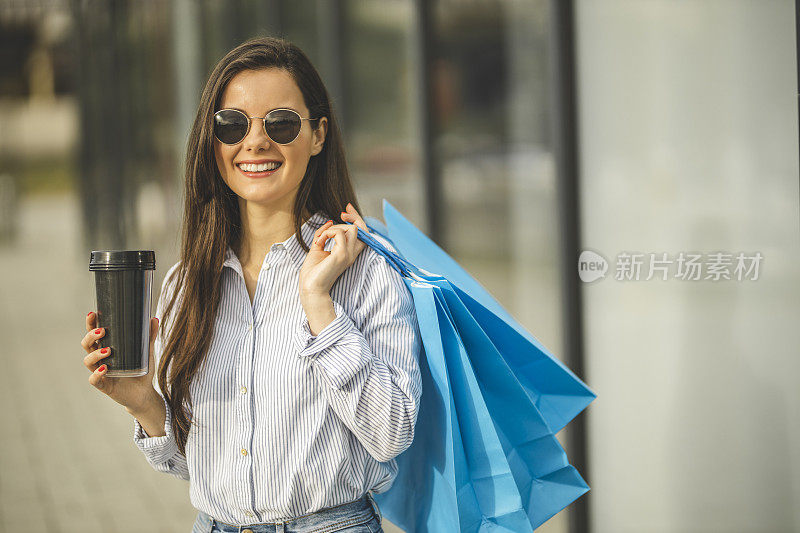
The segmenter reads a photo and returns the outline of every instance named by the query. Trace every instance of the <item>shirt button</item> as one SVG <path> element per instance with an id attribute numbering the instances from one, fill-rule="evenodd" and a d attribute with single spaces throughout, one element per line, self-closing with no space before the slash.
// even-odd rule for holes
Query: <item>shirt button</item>
<path id="1" fill-rule="evenodd" d="M 249 529 L 244 529 L 243 528 L 242 533 L 253 533 L 253 530 Z"/>
<path id="2" fill-rule="evenodd" d="M 246 449 L 242 448 L 241 450 L 241 454 L 244 456 L 246 456 L 248 452 L 247 451 Z"/>
<path id="3" fill-rule="evenodd" d="M 240 389 L 241 394 L 246 394 L 247 390 L 248 389 L 244 386 L 241 386 Z"/>
<path id="4" fill-rule="evenodd" d="M 253 330 L 253 326 L 254 325 L 250 324 L 248 326 L 248 331 L 252 331 Z"/>
<path id="5" fill-rule="evenodd" d="M 253 515 L 253 513 L 249 511 L 245 511 L 245 515 L 249 517 L 252 517 Z"/>
<path id="6" fill-rule="evenodd" d="M 268 263 L 266 263 L 264 267 L 265 270 L 269 270 L 271 267 L 272 266 Z"/>

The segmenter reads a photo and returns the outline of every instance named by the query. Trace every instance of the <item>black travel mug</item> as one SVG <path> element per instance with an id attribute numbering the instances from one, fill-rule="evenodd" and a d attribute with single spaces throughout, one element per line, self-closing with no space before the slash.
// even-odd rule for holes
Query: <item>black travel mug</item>
<path id="1" fill-rule="evenodd" d="M 91 252 L 89 270 L 95 272 L 97 327 L 105 327 L 105 335 L 98 340 L 101 347 L 111 347 L 111 354 L 102 360 L 108 367 L 107 376 L 118 377 L 136 377 L 148 374 L 149 350 L 149 329 L 152 281 L 155 268 L 155 253 L 151 250 L 107 250 Z"/>

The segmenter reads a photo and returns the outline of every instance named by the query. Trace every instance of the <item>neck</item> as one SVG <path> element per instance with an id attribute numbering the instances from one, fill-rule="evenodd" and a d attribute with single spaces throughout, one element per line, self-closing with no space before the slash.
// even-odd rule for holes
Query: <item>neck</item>
<path id="1" fill-rule="evenodd" d="M 272 245 L 286 240 L 295 233 L 294 224 L 294 219 L 291 205 L 282 207 L 266 206 L 239 198 L 241 230 L 239 240 L 233 248 L 243 266 L 253 264 L 260 265 Z M 304 211 L 303 220 L 307 220 L 311 215 Z"/>

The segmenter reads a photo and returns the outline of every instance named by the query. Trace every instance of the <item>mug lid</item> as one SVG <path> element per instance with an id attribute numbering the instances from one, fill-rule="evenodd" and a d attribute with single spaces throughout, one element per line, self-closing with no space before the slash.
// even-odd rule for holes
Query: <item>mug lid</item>
<path id="1" fill-rule="evenodd" d="M 89 269 L 90 271 L 103 270 L 155 270 L 155 252 L 152 250 L 99 250 L 101 251 L 91 251 Z"/>

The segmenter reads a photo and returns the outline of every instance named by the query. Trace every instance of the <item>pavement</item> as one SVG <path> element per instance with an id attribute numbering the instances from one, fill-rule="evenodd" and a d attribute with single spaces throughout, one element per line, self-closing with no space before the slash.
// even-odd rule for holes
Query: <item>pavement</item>
<path id="1" fill-rule="evenodd" d="M 79 344 L 85 332 L 84 316 L 95 307 L 92 280 L 88 267 L 88 255 L 80 243 L 78 202 L 70 196 L 24 198 L 19 208 L 20 232 L 14 243 L 0 248 L 0 317 L 0 333 L 5 341 L 3 349 L 4 371 L 0 375 L 0 423 L 4 429 L 0 437 L 0 531 L 112 533 L 143 531 L 166 533 L 190 531 L 196 512 L 189 502 L 187 482 L 152 470 L 132 440 L 133 422 L 124 408 L 88 384 L 89 371 L 81 363 L 85 354 Z"/>

